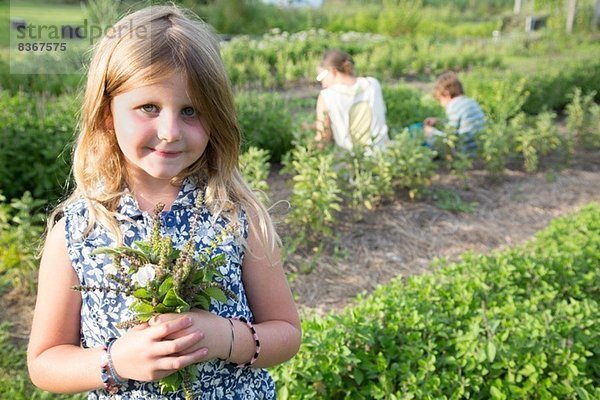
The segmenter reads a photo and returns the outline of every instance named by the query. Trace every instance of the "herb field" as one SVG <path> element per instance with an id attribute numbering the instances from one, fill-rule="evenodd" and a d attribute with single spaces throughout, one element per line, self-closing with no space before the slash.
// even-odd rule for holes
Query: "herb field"
<path id="1" fill-rule="evenodd" d="M 255 1 L 181 1 L 175 3 L 191 8 L 211 24 L 222 37 L 221 52 L 234 89 L 237 116 L 243 135 L 239 169 L 270 208 L 283 242 L 286 272 L 303 317 L 303 344 L 296 358 L 271 370 L 281 399 L 600 399 L 600 33 L 592 19 L 595 0 L 579 0 L 572 33 L 565 33 L 565 0 L 531 0 L 516 14 L 513 0 L 455 1 L 326 1 L 320 8 L 287 8 Z M 84 40 L 68 39 L 69 55 L 47 54 L 40 58 L 40 72 L 14 73 L 28 61 L 12 49 L 17 30 L 0 28 L 0 227 L 0 399 L 84 399 L 84 395 L 54 395 L 37 390 L 28 380 L 25 351 L 37 285 L 38 255 L 48 212 L 72 190 L 71 161 L 89 46 Z M 334 46 L 352 54 L 358 74 L 376 77 L 382 85 L 391 145 L 371 156 L 315 146 L 313 125 L 319 86 L 314 79 L 322 52 Z M 447 70 L 457 71 L 467 95 L 479 101 L 487 119 L 485 130 L 476 136 L 477 152 L 472 156 L 461 153 L 457 135 L 448 131 L 434 149 L 422 146 L 423 136 L 408 134 L 407 127 L 428 117 L 446 116 L 430 92 L 437 74 Z M 89 0 L 86 8 L 71 0 L 0 2 L 0 15 L 41 24 L 107 21 L 137 2 Z M 545 28 L 524 32 L 527 16 L 546 16 Z"/>

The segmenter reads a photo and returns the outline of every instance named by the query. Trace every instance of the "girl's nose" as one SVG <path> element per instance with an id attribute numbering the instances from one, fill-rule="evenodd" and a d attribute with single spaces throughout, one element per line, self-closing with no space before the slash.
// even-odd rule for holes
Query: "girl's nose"
<path id="1" fill-rule="evenodd" d="M 179 116 L 178 114 L 165 111 L 164 110 L 159 118 L 159 123 L 157 129 L 157 134 L 159 139 L 168 142 L 174 142 L 179 140 L 181 136 L 178 118 Z"/>

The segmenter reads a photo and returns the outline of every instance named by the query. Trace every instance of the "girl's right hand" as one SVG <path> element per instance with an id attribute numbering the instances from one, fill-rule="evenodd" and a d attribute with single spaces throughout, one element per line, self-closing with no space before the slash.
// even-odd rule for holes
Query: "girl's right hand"
<path id="1" fill-rule="evenodd" d="M 113 343 L 111 350 L 111 356 L 116 373 L 122 378 L 140 381 L 151 381 L 163 378 L 189 365 L 200 362 L 207 355 L 208 349 L 201 348 L 191 353 L 183 355 L 177 354 L 196 344 L 202 339 L 203 333 L 195 330 L 186 335 L 173 340 L 164 340 L 170 335 L 190 327 L 192 323 L 191 319 L 186 316 L 150 326 L 145 323 L 131 329 Z"/>

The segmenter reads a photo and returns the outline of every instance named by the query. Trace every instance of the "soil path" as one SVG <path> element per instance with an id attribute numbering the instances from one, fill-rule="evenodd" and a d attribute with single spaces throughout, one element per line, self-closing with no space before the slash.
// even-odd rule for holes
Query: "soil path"
<path id="1" fill-rule="evenodd" d="M 541 172 L 534 175 L 511 169 L 500 181 L 492 182 L 484 171 L 474 170 L 470 172 L 465 185 L 455 177 L 446 175 L 437 177 L 432 186 L 432 191 L 448 190 L 458 193 L 463 201 L 477 203 L 474 213 L 456 213 L 440 209 L 431 198 L 412 202 L 399 193 L 395 200 L 365 215 L 362 221 L 354 222 L 351 215 L 345 213 L 339 214 L 339 232 L 344 256 L 325 254 L 317 257 L 310 273 L 301 272 L 306 266 L 307 254 L 294 254 L 285 265 L 290 274 L 291 286 L 301 307 L 320 313 L 343 308 L 361 291 L 368 291 L 398 275 L 405 276 L 429 271 L 431 262 L 436 257 L 447 257 L 453 260 L 466 251 L 482 253 L 520 243 L 532 237 L 534 233 L 546 227 L 552 219 L 570 212 L 593 201 L 600 202 L 600 156 L 597 152 L 578 155 L 578 164 L 558 172 Z M 270 182 L 275 198 L 290 196 L 286 178 L 273 173 Z"/>

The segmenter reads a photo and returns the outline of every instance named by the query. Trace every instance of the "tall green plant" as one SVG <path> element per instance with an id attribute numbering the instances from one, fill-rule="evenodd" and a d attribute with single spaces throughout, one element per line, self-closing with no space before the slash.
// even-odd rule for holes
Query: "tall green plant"
<path id="1" fill-rule="evenodd" d="M 393 181 L 393 188 L 399 188 L 406 189 L 411 199 L 415 198 L 421 194 L 423 190 L 429 186 L 432 178 L 435 174 L 436 167 L 433 160 L 436 154 L 432 149 L 422 145 L 424 138 L 422 134 L 411 137 L 406 130 L 396 136 L 387 147 L 386 151 L 388 156 L 391 161 L 391 174 Z"/>
<path id="2" fill-rule="evenodd" d="M 296 233 L 297 242 L 308 241 L 313 243 L 333 235 L 333 225 L 336 221 L 336 212 L 340 212 L 342 199 L 340 195 L 341 191 L 337 179 L 338 174 L 335 168 L 334 159 L 334 154 L 330 152 L 322 152 L 313 148 L 298 147 L 292 151 L 289 169 L 294 170 L 293 183 L 293 193 L 290 201 L 292 210 L 287 218 L 287 222 Z"/>
<path id="3" fill-rule="evenodd" d="M 524 167 L 527 172 L 535 172 L 538 168 L 540 157 L 547 155 L 551 151 L 557 149 L 564 142 L 559 135 L 556 123 L 556 113 L 547 111 L 536 116 L 532 125 L 526 122 L 526 116 L 522 112 L 513 119 L 513 125 L 520 128 L 515 130 L 515 139 L 516 151 L 522 155 L 524 163 Z"/>
<path id="4" fill-rule="evenodd" d="M 595 91 L 584 94 L 580 87 L 576 87 L 571 95 L 571 101 L 566 107 L 567 118 L 566 123 L 568 131 L 568 135 L 574 139 L 579 141 L 585 146 L 591 148 L 600 148 L 600 133 L 598 129 L 598 114 L 600 111 L 597 110 L 600 106 L 594 103 Z"/>
<path id="5" fill-rule="evenodd" d="M 268 150 L 258 148 L 251 146 L 245 152 L 240 155 L 240 170 L 246 180 L 252 189 L 258 192 L 263 201 L 267 202 L 269 194 L 269 187 L 267 180 L 270 170 L 270 165 L 269 161 L 270 157 Z"/>

